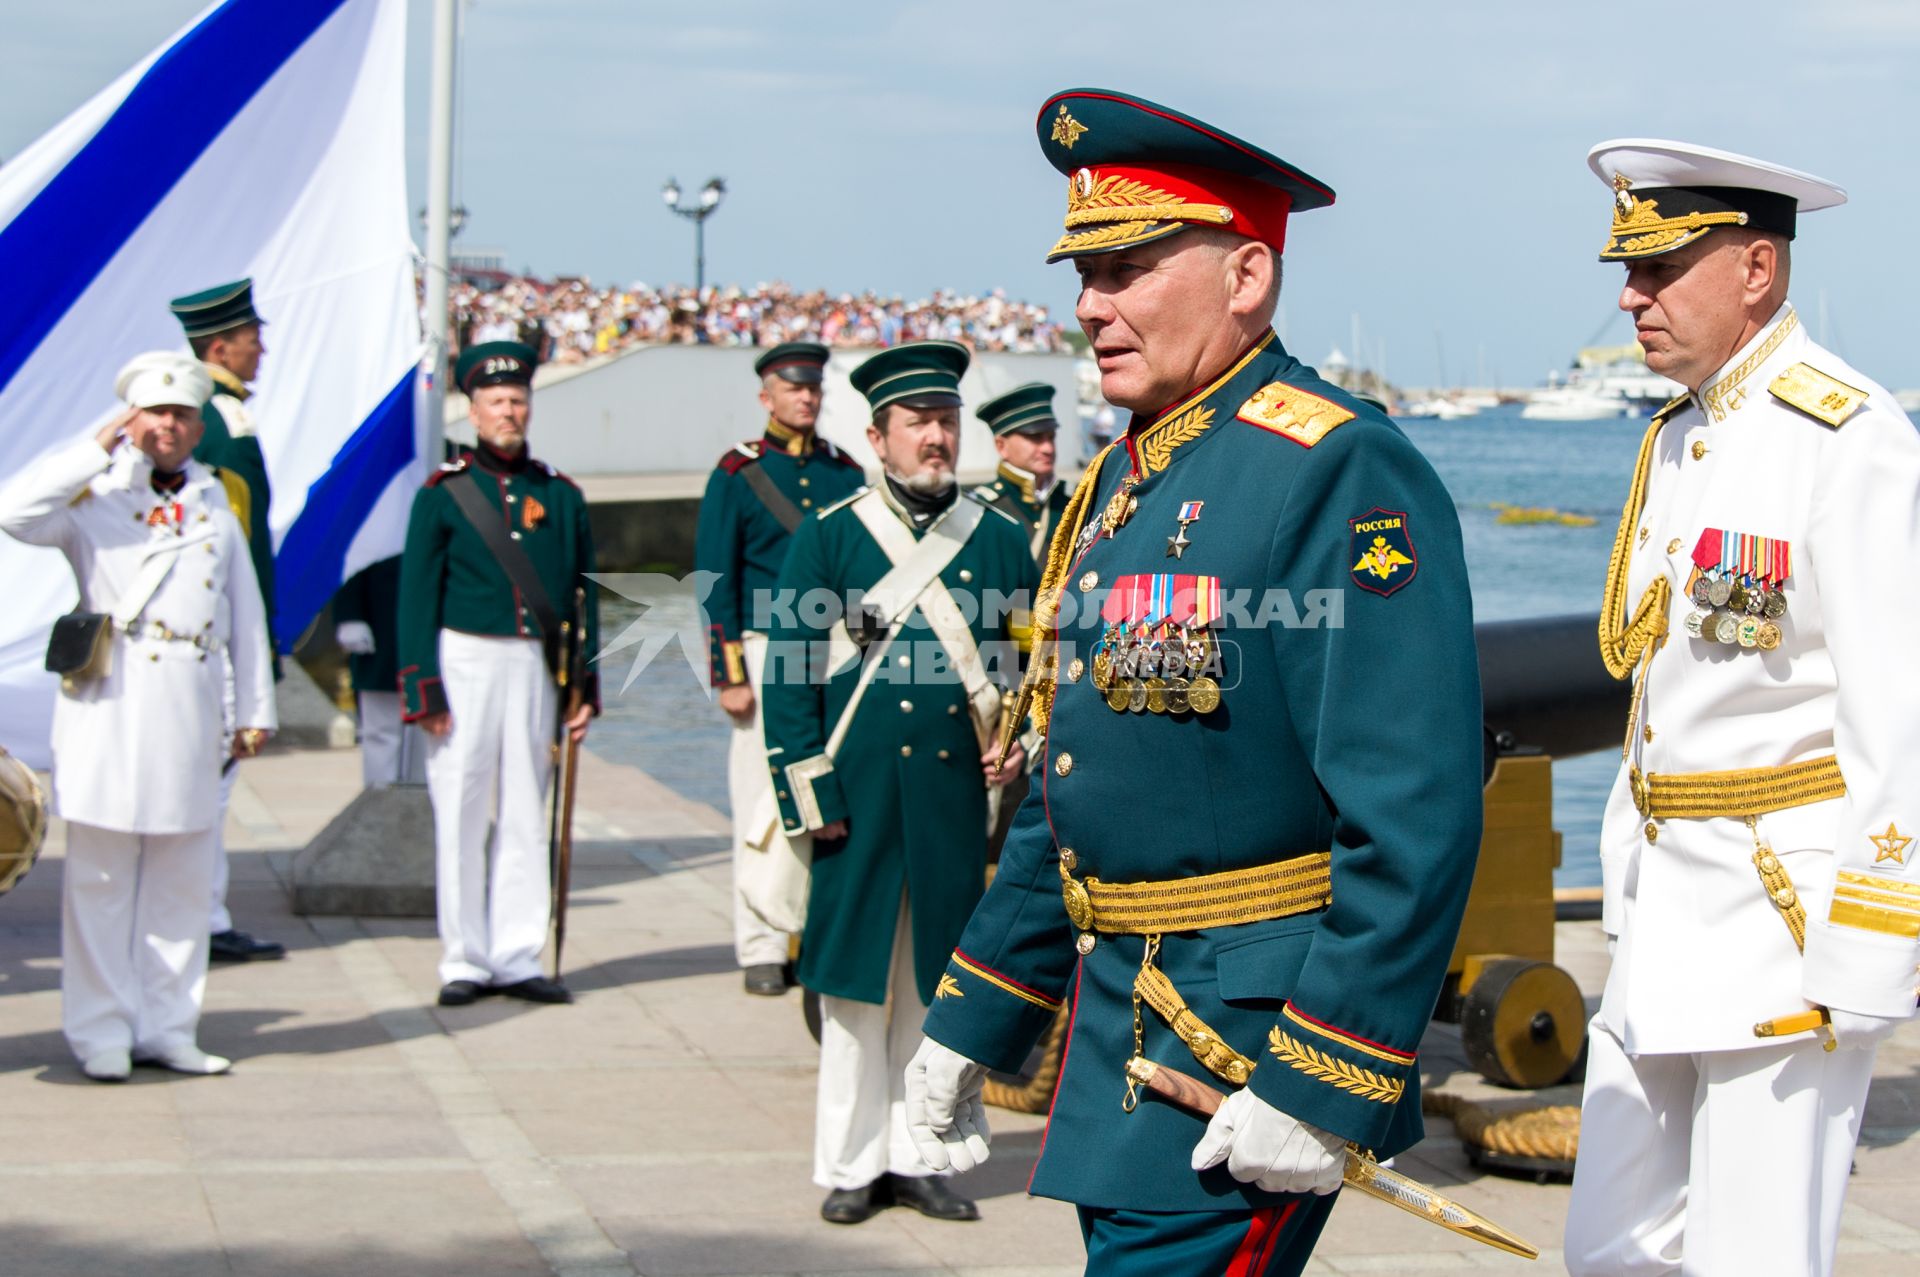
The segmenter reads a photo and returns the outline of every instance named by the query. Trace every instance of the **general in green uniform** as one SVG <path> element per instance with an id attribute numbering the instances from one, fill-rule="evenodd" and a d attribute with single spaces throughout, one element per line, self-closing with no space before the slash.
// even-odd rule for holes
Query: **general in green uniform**
<path id="1" fill-rule="evenodd" d="M 264 322 L 253 307 L 251 279 L 243 279 L 173 299 L 169 308 L 182 326 L 192 351 L 214 382 L 214 394 L 202 409 L 204 433 L 192 456 L 220 473 L 235 511 L 247 533 L 249 555 L 264 604 L 273 677 L 281 678 L 280 657 L 274 635 L 274 551 L 270 525 L 271 485 L 251 412 L 246 405 L 265 350 L 261 335 Z M 215 826 L 216 852 L 209 913 L 210 959 L 217 962 L 273 960 L 285 957 L 285 946 L 235 928 L 226 900 L 230 869 L 224 851 L 224 816 Z M 223 814 L 237 778 L 237 765 L 229 765 L 222 772 L 221 803 Z"/>
<path id="2" fill-rule="evenodd" d="M 427 779 L 435 815 L 438 923 L 443 944 L 441 1005 L 464 1005 L 491 989 L 535 1002 L 570 1002 L 566 988 L 539 973 L 550 917 L 546 798 L 558 713 L 553 658 L 562 621 L 583 627 L 586 654 L 599 651 L 594 551 L 585 498 L 569 478 L 529 454 L 526 441 L 535 353 L 521 343 L 497 342 L 471 347 L 458 360 L 456 382 L 468 393 L 479 445 L 434 475 L 414 499 L 401 569 L 398 677 L 406 721 L 419 722 L 428 735 Z M 597 676 L 589 672 L 580 688 L 585 696 L 565 725 L 580 740 L 598 706 Z M 516 558 L 530 570 L 523 585 L 509 568 Z M 486 857 L 489 824 L 494 827 L 491 861 Z"/>
<path id="3" fill-rule="evenodd" d="M 788 986 L 789 937 L 752 910 L 738 880 L 750 856 L 762 856 L 777 813 L 766 764 L 758 689 L 775 586 L 797 528 L 807 517 L 864 487 L 863 469 L 845 451 L 814 433 L 822 403 L 826 346 L 792 341 L 770 348 L 755 361 L 760 403 L 769 415 L 763 435 L 730 448 L 710 476 L 700 508 L 695 547 L 695 569 L 711 574 L 712 585 L 702 604 L 707 612 L 712 686 L 732 725 L 728 775 L 736 876 L 733 905 L 735 955 L 748 993 L 778 997 Z"/>
<path id="4" fill-rule="evenodd" d="M 821 995 L 824 1020 L 814 1180 L 832 1191 L 822 1211 L 829 1221 L 853 1224 L 896 1200 L 943 1219 L 977 1219 L 975 1206 L 951 1193 L 914 1152 L 899 1117 L 903 1069 L 918 1039 L 915 1010 L 932 999 L 948 955 L 983 887 L 990 790 L 1017 775 L 1018 759 L 1002 768 L 985 760 L 1002 710 L 1002 682 L 1016 678 L 1021 619 L 1038 575 L 1019 524 L 955 486 L 961 378 L 969 354 L 956 343 L 922 341 L 876 354 L 853 373 L 875 416 L 867 434 L 886 472 L 880 485 L 828 507 L 801 525 L 778 582 L 786 605 L 774 625 L 763 695 L 767 754 L 783 825 L 790 836 L 813 835 L 811 892 L 799 960 L 799 981 Z"/>
<path id="5" fill-rule="evenodd" d="M 1106 90 L 1073 90 L 1048 99 L 1037 123 L 1043 151 L 1068 180 L 1066 231 L 1049 256 L 1072 260 L 1082 283 L 1077 313 L 1101 368 L 1103 396 L 1133 413 L 1127 432 L 1089 467 L 1052 545 L 1036 609 L 1030 704 L 1045 733 L 1034 791 L 1014 821 L 995 879 L 951 957 L 907 1081 L 910 1125 L 930 1160 L 964 1169 L 986 1154 L 976 1099 L 984 1068 L 1017 1069 L 1064 999 L 1073 1005 L 1065 1062 L 1031 1192 L 1078 1204 L 1092 1273 L 1299 1273 L 1338 1189 L 1348 1140 L 1390 1157 L 1421 1137 L 1416 1051 L 1440 989 L 1471 879 L 1481 827 L 1481 710 L 1468 583 L 1453 502 L 1427 462 L 1385 415 L 1329 384 L 1284 350 L 1271 331 L 1287 215 L 1332 203 L 1330 189 L 1269 153 L 1170 109 Z M 1126 1068 L 1136 1055 L 1233 1092 L 1211 1123 L 1133 1087 Z"/>

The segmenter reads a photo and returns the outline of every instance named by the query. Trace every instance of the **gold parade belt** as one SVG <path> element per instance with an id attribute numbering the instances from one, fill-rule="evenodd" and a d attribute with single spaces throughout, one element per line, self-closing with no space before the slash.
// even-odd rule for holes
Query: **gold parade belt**
<path id="1" fill-rule="evenodd" d="M 1267 921 L 1322 909 L 1331 904 L 1331 853 L 1316 852 L 1265 865 L 1176 880 L 1120 884 L 1071 877 L 1078 860 L 1069 848 L 1059 853 L 1063 900 L 1071 923 L 1083 933 L 1078 946 L 1083 955 L 1091 951 L 1095 934 L 1145 936 L 1146 944 L 1133 987 L 1134 1059 L 1142 1058 L 1144 1047 L 1143 1005 L 1151 1008 L 1212 1074 L 1234 1085 L 1245 1085 L 1256 1062 L 1237 1051 L 1192 1010 L 1165 973 L 1155 965 L 1163 935 Z M 1131 1112 L 1137 1099 L 1138 1079 L 1129 1078 L 1123 1108 Z"/>
<path id="2" fill-rule="evenodd" d="M 1847 788 L 1835 755 L 1826 755 L 1780 766 L 1709 772 L 1666 774 L 1643 774 L 1636 768 L 1630 769 L 1629 778 L 1634 804 L 1645 819 L 1698 819 L 1751 817 L 1844 796 Z"/>
<path id="3" fill-rule="evenodd" d="M 1062 893 L 1069 919 L 1081 931 L 1119 935 L 1161 935 L 1278 919 L 1325 907 L 1331 902 L 1331 853 L 1317 852 L 1266 865 L 1176 880 L 1120 884 L 1103 882 L 1095 878 L 1073 879 L 1073 853 L 1061 851 Z"/>

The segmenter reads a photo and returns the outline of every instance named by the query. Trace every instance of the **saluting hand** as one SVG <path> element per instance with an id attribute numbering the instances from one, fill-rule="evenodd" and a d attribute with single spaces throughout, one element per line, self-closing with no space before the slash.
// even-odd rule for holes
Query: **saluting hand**
<path id="1" fill-rule="evenodd" d="M 135 408 L 129 408 L 110 419 L 95 435 L 96 442 L 107 452 L 111 454 L 126 429 L 138 415 L 140 410 Z"/>

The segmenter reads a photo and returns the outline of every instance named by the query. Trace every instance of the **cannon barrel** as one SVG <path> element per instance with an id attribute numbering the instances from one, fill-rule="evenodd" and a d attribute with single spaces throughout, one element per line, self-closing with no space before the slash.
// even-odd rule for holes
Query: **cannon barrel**
<path id="1" fill-rule="evenodd" d="M 1494 745 L 1502 752 L 1531 747 L 1558 758 L 1619 747 L 1629 709 L 1631 684 L 1613 679 L 1602 664 L 1597 642 L 1598 616 L 1576 614 L 1477 624 L 1475 630 L 1483 692 L 1483 720 Z"/>

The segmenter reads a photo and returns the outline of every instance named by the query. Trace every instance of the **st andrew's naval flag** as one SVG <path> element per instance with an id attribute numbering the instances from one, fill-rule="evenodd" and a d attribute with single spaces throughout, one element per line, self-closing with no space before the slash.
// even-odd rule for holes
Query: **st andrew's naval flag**
<path id="1" fill-rule="evenodd" d="M 223 0 L 0 169 L 0 479 L 100 423 L 114 410 L 113 375 L 135 353 L 186 345 L 168 299 L 250 275 L 268 349 L 250 402 L 272 482 L 278 596 L 268 601 L 283 646 L 295 642 L 348 574 L 400 551 L 411 494 L 425 473 L 427 449 L 416 428 L 415 381 L 422 348 L 406 199 L 404 140 L 405 0 Z M 50 624 L 77 596 L 63 556 L 0 537 L 0 577 L 7 585 L 0 621 L 0 743 L 34 765 L 45 766 L 55 680 L 41 668 Z"/>

